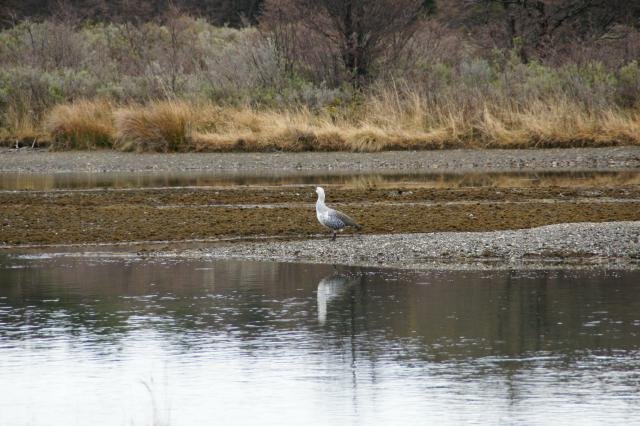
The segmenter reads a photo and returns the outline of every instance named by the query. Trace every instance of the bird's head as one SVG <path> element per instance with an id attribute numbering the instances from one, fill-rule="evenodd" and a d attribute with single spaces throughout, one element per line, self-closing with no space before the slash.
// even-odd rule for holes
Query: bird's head
<path id="1" fill-rule="evenodd" d="M 322 199 L 324 199 L 325 195 L 324 189 L 321 187 L 316 187 L 315 193 Z"/>

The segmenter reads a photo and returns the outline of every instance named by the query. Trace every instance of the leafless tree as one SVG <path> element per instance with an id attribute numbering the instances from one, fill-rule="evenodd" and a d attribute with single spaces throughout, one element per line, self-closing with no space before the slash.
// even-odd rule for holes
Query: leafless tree
<path id="1" fill-rule="evenodd" d="M 291 23 L 298 23 L 313 33 L 322 37 L 335 49 L 344 67 L 350 75 L 352 82 L 357 86 L 362 85 L 367 80 L 376 64 L 382 60 L 393 60 L 395 56 L 409 40 L 426 14 L 432 2 L 421 0 L 267 0 L 266 7 L 272 18 L 276 16 Z"/>
<path id="2" fill-rule="evenodd" d="M 339 53 L 332 43 L 320 34 L 311 30 L 303 23 L 295 0 L 279 0 L 277 1 L 267 1 L 262 12 L 260 29 L 264 37 L 269 39 L 273 42 L 281 69 L 290 77 L 298 74 L 317 83 L 325 82 L 334 85 L 339 85 L 342 80 L 343 74 L 337 60 Z"/>
<path id="3" fill-rule="evenodd" d="M 466 0 L 455 2 L 449 1 L 466 9 L 466 16 L 471 18 L 466 24 L 477 31 L 482 29 L 491 36 L 493 43 L 499 47 L 506 47 L 514 49 L 524 63 L 533 58 L 544 59 L 560 46 L 578 42 L 591 41 L 603 36 L 615 25 L 623 22 L 640 24 L 640 2 L 616 0 Z"/>
<path id="4" fill-rule="evenodd" d="M 262 0 L 0 0 L 0 28 L 10 27 L 17 21 L 27 18 L 34 20 L 48 19 L 53 15 L 60 15 L 60 4 L 64 4 L 63 12 L 72 12 L 74 16 L 93 20 L 110 21 L 137 20 L 148 21 L 154 18 L 162 17 L 171 4 L 192 15 L 202 17 L 218 25 L 243 26 L 243 22 L 254 23 L 260 11 Z"/>

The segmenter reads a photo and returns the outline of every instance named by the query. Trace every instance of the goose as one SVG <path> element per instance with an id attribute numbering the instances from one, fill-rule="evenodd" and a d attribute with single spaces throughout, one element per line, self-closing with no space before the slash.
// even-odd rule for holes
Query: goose
<path id="1" fill-rule="evenodd" d="M 332 241 L 336 241 L 337 232 L 341 231 L 347 227 L 353 227 L 359 230 L 362 228 L 360 225 L 347 215 L 338 211 L 328 207 L 325 203 L 325 190 L 321 187 L 316 187 L 316 192 L 318 196 L 316 204 L 316 215 L 319 222 L 325 227 L 331 230 L 333 233 Z"/>

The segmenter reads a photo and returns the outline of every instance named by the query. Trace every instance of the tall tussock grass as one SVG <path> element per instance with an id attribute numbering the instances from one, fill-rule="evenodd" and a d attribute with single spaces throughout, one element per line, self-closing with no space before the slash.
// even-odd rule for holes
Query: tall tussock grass
<path id="1" fill-rule="evenodd" d="M 184 102 L 173 102 L 165 101 L 142 106 L 133 106 L 115 110 L 114 117 L 116 135 L 114 148 L 125 151 L 139 151 L 168 152 L 185 151 L 189 149 L 193 129 L 198 123 L 199 114 L 195 106 Z"/>
<path id="2" fill-rule="evenodd" d="M 212 104 L 171 101 L 152 102 L 146 105 L 115 106 L 109 103 L 84 101 L 55 107 L 47 117 L 47 127 L 57 149 L 74 149 L 113 148 L 124 151 L 151 152 L 171 152 L 192 151 L 205 152 L 334 151 L 375 152 L 385 150 L 411 150 L 461 148 L 520 148 L 640 145 L 640 110 L 613 108 L 591 110 L 560 97 L 518 106 L 511 103 L 481 103 L 472 108 L 463 108 L 453 102 L 439 101 L 435 103 L 415 93 L 401 95 L 382 93 L 370 98 L 348 113 L 336 114 L 335 109 L 314 111 L 304 107 L 287 109 L 257 109 L 250 107 L 223 107 Z M 389 101 L 396 96 L 397 102 Z"/>
<path id="3" fill-rule="evenodd" d="M 71 104 L 57 105 L 47 116 L 45 122 L 45 129 L 50 134 L 53 148 L 58 150 L 112 148 L 115 131 L 113 120 L 113 105 L 105 101 L 89 101 L 83 100 Z"/>
<path id="4" fill-rule="evenodd" d="M 558 99 L 545 102 L 536 101 L 526 108 L 505 110 L 495 113 L 486 112 L 479 126 L 480 137 L 485 147 L 528 148 L 598 147 L 624 145 L 640 145 L 640 111 L 609 108 L 593 111 L 571 103 L 564 99 Z"/>

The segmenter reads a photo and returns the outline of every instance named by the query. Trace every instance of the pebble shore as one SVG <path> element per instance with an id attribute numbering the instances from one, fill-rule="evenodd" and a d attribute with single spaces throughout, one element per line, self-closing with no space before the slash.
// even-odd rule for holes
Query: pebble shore
<path id="1" fill-rule="evenodd" d="M 603 170 L 640 168 L 640 147 L 501 150 L 398 151 L 373 153 L 323 152 L 289 153 L 224 153 L 140 154 L 111 151 L 86 151 L 52 152 L 41 150 L 0 148 L 0 172 L 60 173 L 81 172 L 170 172 L 203 171 L 217 173 L 291 173 L 324 173 L 328 174 L 344 172 L 378 173 L 385 172 L 446 172 L 556 170 Z"/>
<path id="2" fill-rule="evenodd" d="M 163 256 L 181 256 L 208 259 L 240 259 L 371 266 L 384 266 L 404 268 L 463 268 L 469 266 L 476 267 L 480 264 L 502 267 L 520 267 L 528 265 L 593 266 L 618 266 L 626 269 L 640 267 L 640 221 L 633 222 L 577 223 L 559 224 L 521 230 L 485 232 L 448 232 L 417 234 L 392 234 L 339 237 L 334 243 L 328 239 L 259 243 L 239 243 L 195 250 L 162 253 Z"/>

